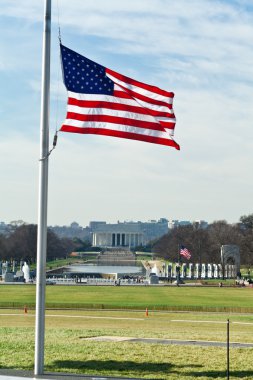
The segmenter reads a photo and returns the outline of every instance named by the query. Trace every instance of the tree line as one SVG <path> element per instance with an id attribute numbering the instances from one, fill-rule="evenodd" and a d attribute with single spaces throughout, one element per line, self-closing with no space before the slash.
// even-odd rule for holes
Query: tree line
<path id="1" fill-rule="evenodd" d="M 177 261 L 180 247 L 182 245 L 186 246 L 191 253 L 192 256 L 190 261 L 194 263 L 220 263 L 220 251 L 221 245 L 232 244 L 238 245 L 240 249 L 241 259 L 241 265 L 253 266 L 253 214 L 240 217 L 240 222 L 236 224 L 230 224 L 223 220 L 214 222 L 205 229 L 200 228 L 197 223 L 186 226 L 180 226 L 173 229 L 159 239 L 148 244 L 147 247 L 138 247 L 138 250 L 151 250 L 156 256 L 173 261 Z M 36 262 L 37 248 L 37 225 L 31 224 L 20 223 L 16 224 L 8 235 L 0 235 L 0 260 L 24 260 L 31 264 Z M 47 235 L 47 259 L 48 261 L 67 257 L 72 251 L 84 251 L 91 248 L 90 243 L 77 238 L 72 239 L 66 238 L 59 238 L 49 227 Z"/>
<path id="2" fill-rule="evenodd" d="M 11 232 L 7 235 L 0 234 L 0 260 L 5 260 L 9 261 L 14 260 L 18 261 L 23 260 L 31 264 L 36 262 L 37 248 L 37 225 L 33 224 L 19 224 L 13 227 Z M 47 261 L 63 258 L 65 258 L 73 251 L 83 250 L 89 246 L 89 244 L 78 239 L 60 238 L 48 227 L 47 236 Z"/>
<path id="3" fill-rule="evenodd" d="M 191 257 L 190 261 L 194 263 L 220 263 L 220 253 L 222 245 L 231 244 L 238 245 L 240 250 L 241 264 L 251 266 L 253 265 L 253 214 L 240 217 L 240 223 L 234 224 L 229 224 L 224 220 L 216 221 L 211 224 L 205 229 L 199 228 L 198 224 L 195 224 L 187 226 L 180 226 L 169 231 L 169 233 L 152 243 L 152 252 L 156 255 L 172 261 L 178 261 L 180 245 L 184 245 L 191 253 Z"/>

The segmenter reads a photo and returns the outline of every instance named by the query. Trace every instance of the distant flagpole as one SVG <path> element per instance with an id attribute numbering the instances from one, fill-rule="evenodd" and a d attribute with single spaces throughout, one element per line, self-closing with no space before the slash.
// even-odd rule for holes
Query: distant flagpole
<path id="1" fill-rule="evenodd" d="M 36 310 L 35 333 L 35 352 L 34 375 L 42 375 L 44 371 L 44 349 L 45 327 L 45 296 L 46 274 L 46 262 L 47 240 L 47 214 L 48 192 L 48 168 L 49 146 L 49 100 L 50 78 L 50 54 L 51 32 L 51 0 L 45 0 L 44 7 L 44 24 L 43 39 L 42 62 L 41 106 L 40 133 L 40 150 L 39 173 L 39 188 L 38 211 L 37 253 L 36 284 Z"/>

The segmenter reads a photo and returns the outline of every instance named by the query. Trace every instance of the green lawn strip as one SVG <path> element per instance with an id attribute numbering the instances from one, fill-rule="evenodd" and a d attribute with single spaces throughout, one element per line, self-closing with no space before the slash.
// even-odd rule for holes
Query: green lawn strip
<path id="1" fill-rule="evenodd" d="M 46 293 L 46 307 L 50 308 L 92 308 L 139 309 L 143 310 L 147 307 L 151 310 L 178 310 L 201 311 L 212 311 L 253 312 L 253 288 L 236 288 L 230 287 L 226 288 L 206 287 L 151 287 L 123 286 L 119 287 L 97 286 L 47 286 Z M 0 307 L 10 307 L 35 306 L 35 285 L 0 285 Z"/>
<path id="2" fill-rule="evenodd" d="M 113 311 L 100 311 L 46 310 L 46 329 L 53 331 L 55 328 L 64 330 L 69 328 L 77 330 L 83 329 L 82 337 L 89 331 L 93 330 L 95 335 L 105 335 L 106 330 L 108 335 L 117 336 L 122 336 L 142 338 L 177 339 L 182 340 L 195 340 L 226 341 L 226 324 L 228 316 L 231 320 L 230 331 L 230 339 L 234 342 L 238 342 L 253 343 L 253 316 L 218 314 L 176 313 L 154 312 L 145 317 L 143 313 L 133 312 L 126 310 L 123 312 Z M 28 327 L 34 327 L 35 323 L 35 316 L 34 311 L 28 310 L 28 314 L 25 314 L 20 310 L 18 314 L 12 312 L 12 310 L 5 310 L 0 315 L 0 326 L 5 327 L 19 327 L 20 329 Z"/>
<path id="3" fill-rule="evenodd" d="M 121 342 L 121 343 L 88 341 L 80 338 L 84 336 L 103 335 L 111 334 L 111 329 L 99 330 L 67 329 L 54 328 L 47 330 L 45 342 L 45 371 L 74 373 L 79 374 L 105 376 L 116 376 L 144 378 L 149 379 L 192 380 L 198 377 L 203 380 L 213 378 L 222 380 L 226 377 L 226 349 L 214 347 L 204 347 L 178 346 L 174 345 L 166 346 L 158 344 L 148 344 Z M 28 370 L 33 370 L 34 344 L 33 328 L 25 328 L 21 330 L 16 328 L 0 328 L 1 339 L 0 344 L 1 355 L 0 360 L 0 368 L 17 368 Z M 231 349 L 230 355 L 231 363 L 231 378 L 251 379 L 253 375 L 252 364 L 253 349 Z M 115 329 L 115 333 L 120 334 L 120 330 Z"/>

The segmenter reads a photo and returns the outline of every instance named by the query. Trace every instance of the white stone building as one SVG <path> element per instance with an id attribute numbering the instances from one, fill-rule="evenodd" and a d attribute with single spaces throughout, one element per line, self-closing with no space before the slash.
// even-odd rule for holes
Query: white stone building
<path id="1" fill-rule="evenodd" d="M 168 233 L 168 223 L 167 219 L 161 219 L 157 221 L 153 220 L 148 222 L 119 222 L 115 224 L 108 224 L 105 222 L 91 222 L 92 236 L 92 245 L 99 247 L 115 247 L 130 248 L 142 245 L 146 245 L 150 241 L 160 237 Z"/>

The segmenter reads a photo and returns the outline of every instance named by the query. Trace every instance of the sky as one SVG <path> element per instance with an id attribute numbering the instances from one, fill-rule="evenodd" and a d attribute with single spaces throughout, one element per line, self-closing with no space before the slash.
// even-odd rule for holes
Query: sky
<path id="1" fill-rule="evenodd" d="M 59 53 L 58 26 L 61 30 L 62 44 L 107 67 L 140 81 L 154 85 L 175 93 L 174 109 L 177 120 L 174 138 L 181 147 L 180 151 L 165 146 L 109 137 L 63 133 L 59 133 L 57 146 L 49 158 L 48 204 L 48 225 L 68 225 L 74 221 L 85 227 L 92 220 L 102 220 L 112 223 L 125 220 L 142 221 L 163 218 L 171 220 L 205 220 L 210 223 L 216 220 L 226 220 L 230 223 L 238 222 L 241 216 L 252 213 L 253 178 L 252 174 L 253 154 L 252 126 L 253 114 L 252 100 L 253 96 L 253 4 L 251 0 L 121 0 L 72 0 L 52 0 L 52 9 L 50 115 L 50 148 L 52 144 L 55 129 L 59 129 L 65 118 L 67 93 L 62 81 Z M 29 0 L 2 0 L 0 10 L 0 76 L 1 80 L 0 101 L 1 126 L 0 131 L 0 220 L 6 223 L 21 219 L 28 223 L 37 223 L 39 167 L 41 73 L 44 1 Z"/>

